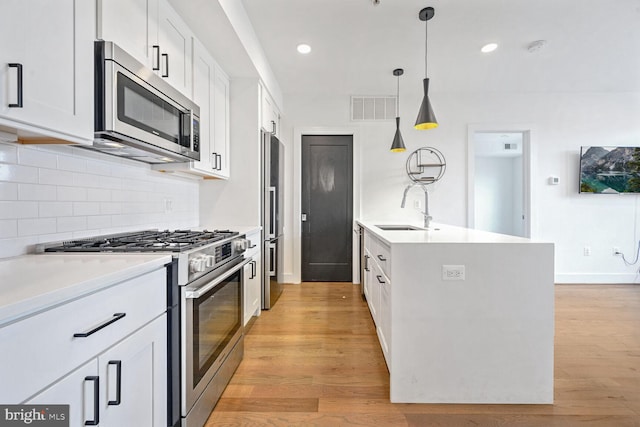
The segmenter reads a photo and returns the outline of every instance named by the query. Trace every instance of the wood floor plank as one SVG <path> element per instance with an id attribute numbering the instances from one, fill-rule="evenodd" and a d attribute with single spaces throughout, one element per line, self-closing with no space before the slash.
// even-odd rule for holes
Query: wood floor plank
<path id="1" fill-rule="evenodd" d="M 272 310 L 262 312 L 246 335 L 244 359 L 208 421 L 207 427 L 232 426 L 367 426 L 385 427 L 444 426 L 555 426 L 640 427 L 640 285 L 556 285 L 555 385 L 553 405 L 501 405 L 393 404 L 389 402 L 389 376 L 366 303 L 360 298 L 358 286 L 345 283 L 304 283 L 286 286 L 282 296 Z"/>

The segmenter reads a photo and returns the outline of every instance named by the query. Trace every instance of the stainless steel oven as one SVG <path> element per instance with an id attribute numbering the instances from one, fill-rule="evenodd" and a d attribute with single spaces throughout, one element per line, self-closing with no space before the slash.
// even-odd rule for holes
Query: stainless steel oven
<path id="1" fill-rule="evenodd" d="M 243 334 L 243 268 L 249 261 L 242 257 L 223 266 L 223 271 L 216 270 L 203 276 L 182 288 L 182 337 L 183 345 L 181 346 L 184 377 L 182 381 L 183 390 L 182 413 L 186 415 L 182 427 L 203 426 L 211 411 L 242 357 L 243 353 L 243 343 L 241 339 Z"/>
<path id="2" fill-rule="evenodd" d="M 145 67 L 112 42 L 95 41 L 95 140 L 92 149 L 149 163 L 182 162 L 199 159 L 199 107 L 187 97 L 178 91 L 160 77 Z"/>

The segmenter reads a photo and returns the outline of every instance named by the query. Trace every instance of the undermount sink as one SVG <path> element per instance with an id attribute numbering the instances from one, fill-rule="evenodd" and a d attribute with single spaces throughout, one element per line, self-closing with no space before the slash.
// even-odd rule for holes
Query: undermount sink
<path id="1" fill-rule="evenodd" d="M 424 231 L 424 228 L 417 227 L 409 225 L 392 225 L 386 224 L 388 225 L 376 225 L 376 228 L 377 227 L 384 231 Z"/>

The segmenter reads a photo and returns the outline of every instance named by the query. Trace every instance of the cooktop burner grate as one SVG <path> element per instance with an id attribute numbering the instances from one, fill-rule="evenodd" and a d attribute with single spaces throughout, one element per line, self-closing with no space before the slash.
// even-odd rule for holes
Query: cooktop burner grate
<path id="1" fill-rule="evenodd" d="M 179 252 L 216 242 L 240 234 L 227 230 L 202 231 L 184 230 L 168 231 L 146 230 L 140 232 L 124 233 L 62 242 L 62 244 L 46 248 L 46 252 L 154 252 L 158 251 Z"/>

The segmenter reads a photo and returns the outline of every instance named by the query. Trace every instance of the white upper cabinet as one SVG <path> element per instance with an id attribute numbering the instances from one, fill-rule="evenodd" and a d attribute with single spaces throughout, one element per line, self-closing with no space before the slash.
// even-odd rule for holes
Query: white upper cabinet
<path id="1" fill-rule="evenodd" d="M 166 0 L 161 0 L 159 10 L 158 43 L 160 47 L 160 75 L 168 81 L 172 86 L 180 91 L 187 96 L 192 97 L 192 44 L 193 34 L 187 25 L 169 4 Z"/>
<path id="2" fill-rule="evenodd" d="M 93 43 L 95 31 L 95 3 L 90 1 L 59 0 L 54 2 L 47 0 L 3 0 L 0 16 L 0 125 L 15 130 L 20 134 L 33 134 L 66 140 L 72 142 L 90 144 L 93 140 Z"/>
<path id="3" fill-rule="evenodd" d="M 214 89 L 214 134 L 212 150 L 217 158 L 217 162 L 215 165 L 218 171 L 219 176 L 228 178 L 230 175 L 230 137 L 229 130 L 230 126 L 229 122 L 230 118 L 229 110 L 230 106 L 229 85 L 229 78 L 220 68 L 216 66 Z"/>
<path id="4" fill-rule="evenodd" d="M 98 25 L 97 38 L 115 43 L 133 56 L 144 65 L 166 80 L 175 88 L 190 98 L 192 94 L 191 49 L 191 42 L 193 35 L 189 28 L 166 0 L 98 0 Z"/>
<path id="5" fill-rule="evenodd" d="M 280 113 L 277 106 L 264 86 L 261 86 L 261 123 L 263 128 L 267 131 L 272 133 L 276 136 L 280 137 Z"/>
<path id="6" fill-rule="evenodd" d="M 193 38 L 193 55 L 193 86 L 192 99 L 200 108 L 200 161 L 193 161 L 182 163 L 155 165 L 152 168 L 170 172 L 180 172 L 203 177 L 225 179 L 229 178 L 230 151 L 229 144 L 229 79 L 219 66 L 211 55 L 198 39 Z"/>
<path id="7" fill-rule="evenodd" d="M 148 68 L 159 70 L 160 56 L 158 41 L 159 0 L 97 0 L 97 38 L 103 40 L 114 42 Z"/>

